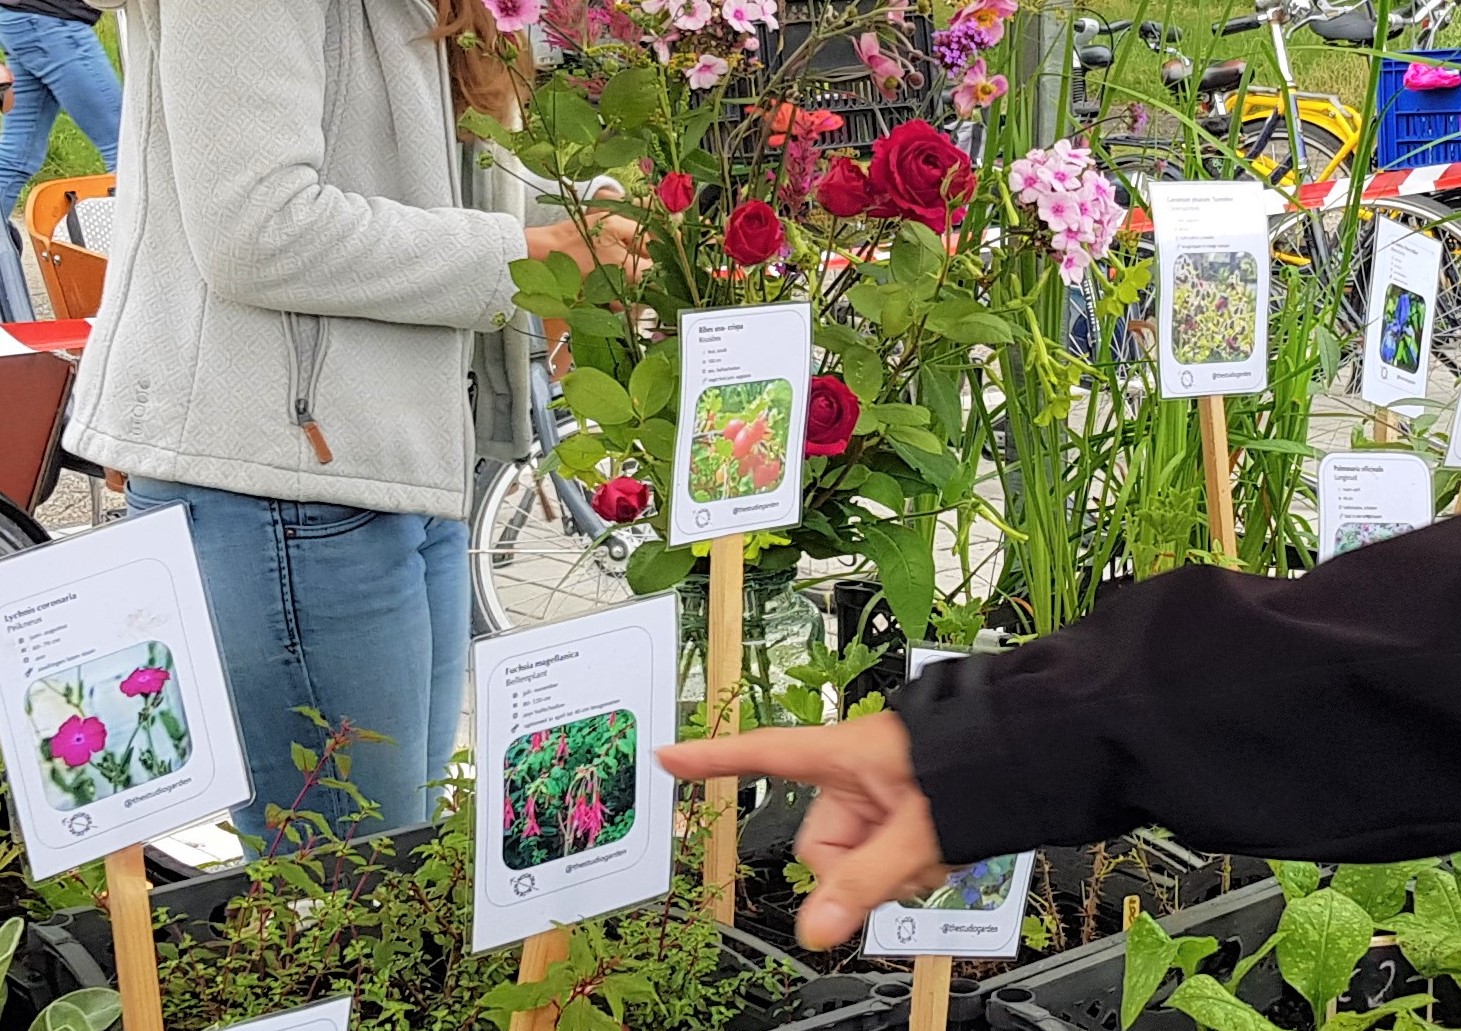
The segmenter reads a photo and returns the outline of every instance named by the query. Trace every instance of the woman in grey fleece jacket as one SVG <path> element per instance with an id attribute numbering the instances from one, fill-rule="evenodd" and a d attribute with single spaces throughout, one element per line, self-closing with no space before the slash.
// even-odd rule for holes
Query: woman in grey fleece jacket
<path id="1" fill-rule="evenodd" d="M 357 747 L 351 778 L 391 826 L 428 818 L 431 803 L 422 785 L 440 775 L 453 747 L 463 697 L 469 620 L 466 517 L 478 447 L 465 387 L 475 344 L 486 344 L 489 387 L 510 392 L 522 354 L 504 345 L 514 315 L 508 262 L 561 250 L 589 269 L 595 260 L 573 227 L 529 218 L 523 186 L 505 177 L 467 176 L 454 126 L 460 106 L 487 99 L 500 117 L 512 118 L 516 98 L 505 68 L 444 38 L 467 27 L 489 43 L 495 31 L 479 0 L 94 0 L 127 9 L 125 96 L 114 248 L 101 312 L 80 370 L 69 449 L 126 475 L 132 512 L 178 501 L 188 505 L 254 773 L 256 801 L 235 818 L 245 833 L 271 838 L 266 805 L 292 806 L 303 780 L 291 761 L 291 741 L 323 749 L 322 732 L 288 710 L 303 705 L 395 739 Z M 509 406 L 491 404 L 500 457 L 522 445 Z M 629 233 L 611 223 L 597 244 L 600 261 L 626 263 Z M 353 808 L 338 791 L 306 806 L 342 818 Z M 464 185 L 493 206 L 485 211 L 464 208 Z"/>

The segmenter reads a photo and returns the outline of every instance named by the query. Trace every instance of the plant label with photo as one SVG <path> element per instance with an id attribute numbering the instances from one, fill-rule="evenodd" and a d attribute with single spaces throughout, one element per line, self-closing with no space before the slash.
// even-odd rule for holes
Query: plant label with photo
<path id="1" fill-rule="evenodd" d="M 1387 218 L 1375 218 L 1375 252 L 1367 314 L 1367 329 L 1361 391 L 1364 401 L 1383 407 L 1397 406 L 1399 402 L 1426 397 L 1432 330 L 1443 249 L 1440 241 Z M 1419 416 L 1425 409 L 1417 405 L 1400 405 L 1394 410 L 1407 417 Z"/>
<path id="2" fill-rule="evenodd" d="M 489 951 L 547 931 L 652 899 L 670 890 L 675 783 L 653 760 L 654 750 L 675 741 L 679 635 L 678 597 L 663 593 L 573 619 L 480 639 L 473 646 L 478 789 L 473 950 Z"/>
<path id="3" fill-rule="evenodd" d="M 184 506 L 179 503 L 0 560 L 0 743 L 33 876 L 45 878 L 217 816 L 252 797 L 248 768 Z"/>
<path id="4" fill-rule="evenodd" d="M 879 906 L 870 914 L 862 950 L 866 955 L 889 956 L 937 955 L 971 959 L 1014 958 L 1018 952 L 1034 860 L 1034 852 L 992 858 L 951 872 L 944 886 L 914 900 Z M 951 649 L 913 646 L 909 650 L 909 677 L 916 677 L 930 664 L 967 657 L 968 652 Z"/>
<path id="5" fill-rule="evenodd" d="M 801 521 L 802 477 L 811 363 L 811 310 L 804 302 L 680 312 L 681 387 L 670 518 L 670 546 L 677 546 L 729 535 L 797 525 Z"/>
<path id="6" fill-rule="evenodd" d="M 1319 561 L 1429 525 L 1434 513 L 1431 470 L 1424 460 L 1413 454 L 1366 452 L 1329 454 L 1319 467 Z"/>
<path id="7" fill-rule="evenodd" d="M 1162 182 L 1151 184 L 1151 205 L 1159 269 L 1158 310 L 1160 392 L 1163 399 L 1258 393 L 1267 387 L 1268 376 L 1269 244 L 1261 183 Z"/>
<path id="8" fill-rule="evenodd" d="M 321 1002 L 227 1026 L 220 1031 L 349 1031 L 353 1007 L 353 999 L 347 996 Z"/>

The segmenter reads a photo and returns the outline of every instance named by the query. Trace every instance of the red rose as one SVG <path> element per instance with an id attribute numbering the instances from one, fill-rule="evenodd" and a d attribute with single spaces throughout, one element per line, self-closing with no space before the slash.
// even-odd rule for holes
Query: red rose
<path id="1" fill-rule="evenodd" d="M 897 217 L 920 221 L 936 232 L 943 233 L 949 228 L 950 206 L 961 205 L 973 195 L 977 182 L 969 156 L 927 122 L 915 119 L 895 127 L 889 134 L 874 141 L 869 177 L 872 186 L 884 200 L 872 213 L 879 217 Z M 960 208 L 952 213 L 956 219 L 963 215 Z"/>
<path id="2" fill-rule="evenodd" d="M 626 523 L 635 520 L 647 509 L 649 502 L 649 485 L 629 477 L 619 476 L 597 487 L 592 495 L 591 504 L 595 512 L 609 522 Z"/>
<path id="3" fill-rule="evenodd" d="M 673 215 L 681 213 L 688 209 L 694 201 L 695 189 L 694 182 L 691 176 L 682 172 L 668 172 L 655 188 L 655 194 L 668 212 Z"/>
<path id="4" fill-rule="evenodd" d="M 840 380 L 832 376 L 816 376 L 811 379 L 808 407 L 808 425 L 805 452 L 808 456 L 837 456 L 845 452 L 860 414 L 860 404 L 855 394 Z"/>
<path id="5" fill-rule="evenodd" d="M 727 220 L 724 247 L 726 254 L 734 261 L 743 266 L 757 265 L 768 260 L 779 252 L 785 240 L 784 227 L 773 209 L 762 200 L 748 200 L 734 209 Z"/>
<path id="6" fill-rule="evenodd" d="M 860 164 L 848 157 L 837 157 L 832 162 L 828 170 L 816 184 L 816 198 L 823 208 L 836 217 L 849 218 L 864 214 L 877 203 L 878 199 L 865 172 Z"/>

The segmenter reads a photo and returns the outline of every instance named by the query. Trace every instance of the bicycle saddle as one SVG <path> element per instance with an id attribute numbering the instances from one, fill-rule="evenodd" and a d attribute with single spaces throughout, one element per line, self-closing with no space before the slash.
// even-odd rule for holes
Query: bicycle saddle
<path id="1" fill-rule="evenodd" d="M 1357 8 L 1331 18 L 1311 22 L 1309 28 L 1327 42 L 1360 45 L 1369 45 L 1375 41 L 1376 17 L 1371 11 Z M 1401 34 L 1404 26 L 1395 26 L 1388 32 L 1388 38 L 1393 39 Z"/>
<path id="2" fill-rule="evenodd" d="M 1081 66 L 1084 70 L 1091 71 L 1104 69 L 1110 67 L 1114 60 L 1111 48 L 1103 45 L 1088 45 L 1077 49 L 1077 56 Z"/>
<path id="3" fill-rule="evenodd" d="M 1200 93 L 1213 93 L 1230 92 L 1238 88 L 1246 71 L 1246 62 L 1239 59 L 1211 63 L 1205 70 L 1197 86 Z M 1174 92 L 1187 88 L 1193 70 L 1181 60 L 1174 59 L 1163 64 L 1161 74 L 1162 81 Z"/>

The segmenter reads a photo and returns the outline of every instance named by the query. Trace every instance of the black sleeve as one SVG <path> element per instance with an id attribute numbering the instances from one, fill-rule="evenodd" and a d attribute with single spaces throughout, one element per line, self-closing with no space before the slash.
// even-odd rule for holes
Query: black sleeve
<path id="1" fill-rule="evenodd" d="M 1167 827 L 1190 848 L 1267 857 L 1380 863 L 1461 850 L 1461 518 L 1338 557 L 1295 581 L 1190 566 L 1119 592 L 1087 620 L 1007 654 L 938 664 L 891 699 L 911 734 L 917 777 L 929 796 L 946 859 L 954 864 L 1051 844 L 1081 844 L 1107 839 L 1146 823 Z"/>

